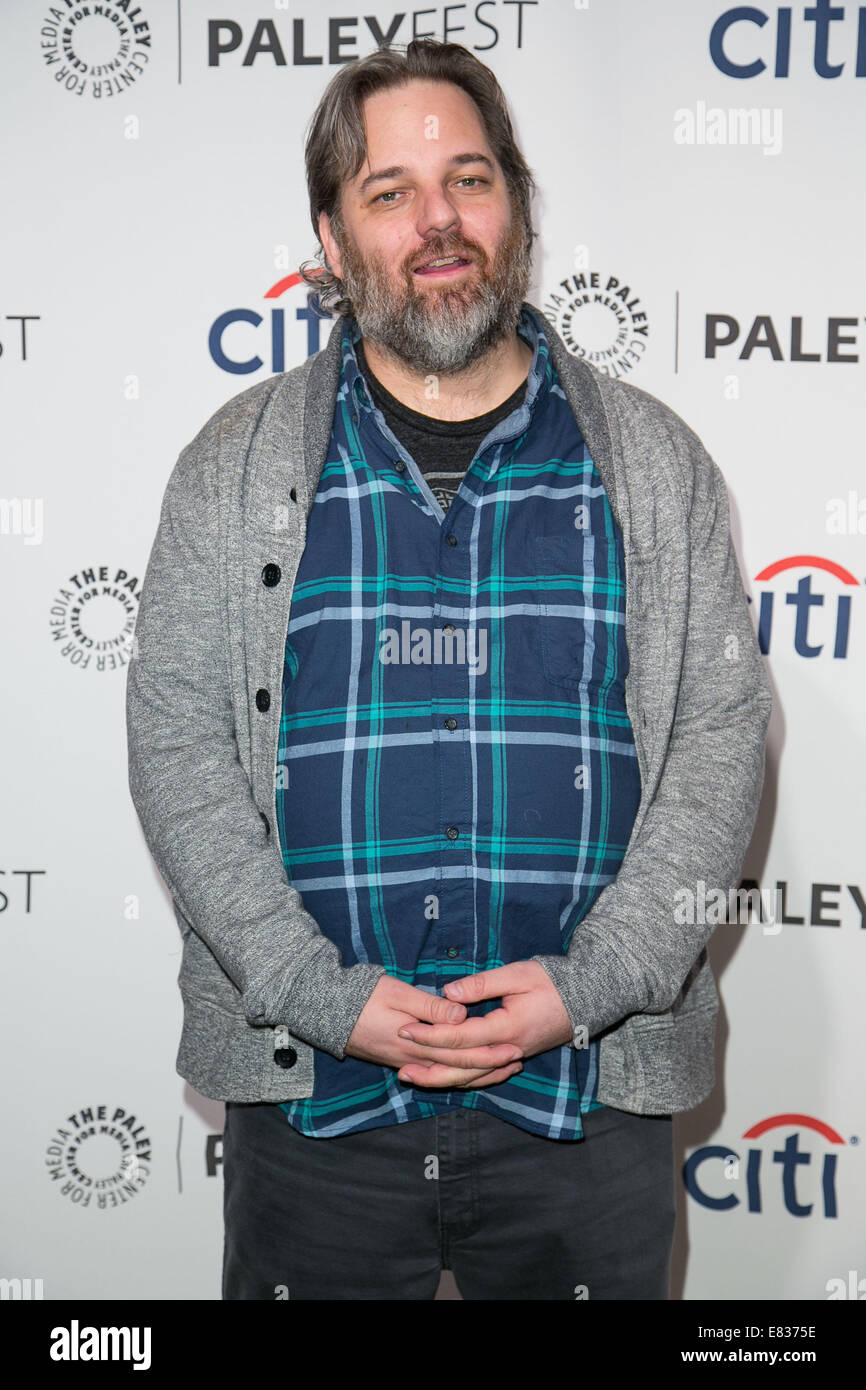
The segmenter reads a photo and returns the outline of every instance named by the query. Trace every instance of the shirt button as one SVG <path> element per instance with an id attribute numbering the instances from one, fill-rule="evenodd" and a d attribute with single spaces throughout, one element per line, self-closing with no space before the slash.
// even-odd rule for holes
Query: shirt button
<path id="1" fill-rule="evenodd" d="M 406 467 L 405 462 L 401 459 L 397 459 L 394 464 L 395 470 L 401 473 L 405 471 Z"/>
<path id="2" fill-rule="evenodd" d="M 269 709 L 270 703 L 270 696 L 267 689 L 261 688 L 256 692 L 255 701 L 257 709 L 261 712 L 265 712 Z"/>
<path id="3" fill-rule="evenodd" d="M 297 1051 L 292 1047 L 275 1049 L 274 1056 L 274 1061 L 277 1066 L 283 1069 L 288 1069 L 295 1065 L 297 1058 Z"/>
<path id="4" fill-rule="evenodd" d="M 459 830 L 453 826 L 446 827 L 445 833 L 447 838 L 452 841 L 457 839 L 459 835 Z"/>
<path id="5" fill-rule="evenodd" d="M 446 543 L 452 547 L 458 545 L 457 537 L 453 533 L 449 533 L 446 537 Z"/>
<path id="6" fill-rule="evenodd" d="M 456 629 L 453 624 L 448 623 L 443 627 L 442 631 L 446 634 L 450 634 L 454 633 Z"/>
<path id="7" fill-rule="evenodd" d="M 276 563 L 267 563 L 262 570 L 262 581 L 266 587 L 274 587 L 280 582 L 281 576 L 281 569 Z"/>
<path id="8" fill-rule="evenodd" d="M 445 955 L 451 958 L 457 957 L 459 954 L 459 948 L 451 946 L 446 949 Z"/>
<path id="9" fill-rule="evenodd" d="M 444 721 L 444 727 L 450 730 L 453 730 L 457 728 L 457 720 L 452 717 L 447 717 Z"/>

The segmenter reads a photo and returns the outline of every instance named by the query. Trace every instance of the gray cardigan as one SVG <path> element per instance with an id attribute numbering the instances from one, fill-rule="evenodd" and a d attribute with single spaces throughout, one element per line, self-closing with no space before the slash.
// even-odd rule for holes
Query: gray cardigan
<path id="1" fill-rule="evenodd" d="M 127 689 L 129 785 L 147 844 L 172 896 L 183 943 L 179 984 L 185 1009 L 176 1070 L 206 1097 L 243 1102 L 284 1101 L 312 1094 L 314 1047 L 339 1058 L 383 967 L 372 962 L 343 967 L 341 952 L 320 930 L 285 875 L 276 828 L 275 781 L 285 643 L 292 594 L 310 511 L 329 442 L 340 365 L 338 321 L 325 348 L 297 368 L 256 383 L 222 405 L 181 453 L 168 481 L 143 586 Z M 718 997 L 705 947 L 714 925 L 677 922 L 676 893 L 737 886 L 763 784 L 765 741 L 772 699 L 729 533 L 728 501 L 723 477 L 693 431 L 666 404 L 629 382 L 613 379 L 569 353 L 552 327 L 545 325 L 557 370 L 623 534 L 626 565 L 626 635 L 631 661 L 625 689 L 643 787 L 639 807 L 621 869 L 573 932 L 566 956 L 536 956 L 557 985 L 574 1026 L 600 1038 L 599 1100 L 634 1113 L 674 1113 L 700 1104 L 714 1085 L 714 1037 Z"/>

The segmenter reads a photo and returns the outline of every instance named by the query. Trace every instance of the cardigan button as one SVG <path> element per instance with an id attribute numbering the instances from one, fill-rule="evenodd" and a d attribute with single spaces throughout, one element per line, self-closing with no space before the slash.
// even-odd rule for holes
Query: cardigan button
<path id="1" fill-rule="evenodd" d="M 274 1053 L 274 1061 L 277 1066 L 283 1069 L 288 1069 L 295 1065 L 297 1058 L 297 1051 L 292 1047 L 286 1047 L 284 1048 L 278 1048 Z"/>
<path id="2" fill-rule="evenodd" d="M 261 712 L 266 712 L 270 706 L 270 696 L 267 689 L 261 688 L 256 692 L 255 701 L 257 709 Z"/>
<path id="3" fill-rule="evenodd" d="M 272 562 L 265 565 L 262 571 L 262 578 L 263 582 L 266 587 L 274 587 L 280 582 L 281 576 L 281 571 L 280 566 Z"/>

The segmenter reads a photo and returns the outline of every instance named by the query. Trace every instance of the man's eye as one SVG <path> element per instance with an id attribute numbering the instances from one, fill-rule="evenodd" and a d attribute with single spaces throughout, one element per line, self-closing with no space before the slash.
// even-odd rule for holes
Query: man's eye
<path id="1" fill-rule="evenodd" d="M 401 190 L 389 190 L 378 195 L 373 199 L 373 203 L 381 203 L 387 206 L 392 206 L 401 195 Z M 487 184 L 489 181 L 479 176 L 464 176 L 456 181 L 458 185 L 465 185 L 470 186 Z"/>

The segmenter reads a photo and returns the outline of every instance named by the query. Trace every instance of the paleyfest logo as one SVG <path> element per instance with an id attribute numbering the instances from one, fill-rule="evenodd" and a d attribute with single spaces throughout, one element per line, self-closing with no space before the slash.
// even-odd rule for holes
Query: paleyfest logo
<path id="1" fill-rule="evenodd" d="M 321 348 L 321 325 L 324 319 L 333 322 L 333 316 L 321 307 L 318 294 L 306 283 L 298 272 L 292 272 L 271 285 L 262 298 L 268 302 L 264 313 L 246 306 L 226 310 L 215 319 L 209 331 L 208 346 L 211 358 L 222 371 L 237 375 L 252 374 L 267 365 L 272 374 L 285 372 L 287 357 L 301 362 L 304 349 L 307 357 L 314 355 Z M 287 317 L 291 326 L 300 324 L 306 330 L 303 336 L 296 326 L 287 342 Z"/>
<path id="2" fill-rule="evenodd" d="M 690 1198 L 712 1211 L 728 1212 L 744 1204 L 748 1213 L 763 1213 L 765 1201 L 777 1206 L 780 1200 L 785 1211 L 796 1218 L 818 1214 L 830 1220 L 838 1217 L 836 1176 L 839 1147 L 847 1142 L 837 1130 L 825 1122 L 801 1113 L 782 1113 L 764 1119 L 746 1130 L 741 1138 L 752 1142 L 744 1156 L 737 1150 L 717 1144 L 697 1148 L 686 1160 L 683 1167 L 684 1182 Z M 801 1131 L 821 1138 L 831 1147 L 818 1155 L 800 1147 Z M 778 1136 L 773 1135 L 768 1148 L 757 1142 L 775 1130 L 793 1130 L 777 1148 Z M 859 1142 L 853 1136 L 850 1144 Z"/>
<path id="3" fill-rule="evenodd" d="M 649 327 L 647 316 L 640 299 L 629 284 L 617 275 L 587 269 L 579 271 L 562 280 L 548 296 L 542 307 L 544 314 L 559 334 L 570 354 L 585 358 L 598 369 L 615 378 L 626 376 L 639 364 L 646 350 Z"/>
<path id="4" fill-rule="evenodd" d="M 59 85 L 74 95 L 103 99 L 127 93 L 150 61 L 152 38 L 148 22 L 136 0 L 94 0 L 84 3 L 63 0 L 63 4 L 51 5 L 43 14 L 40 30 L 40 41 L 43 59 Z"/>

